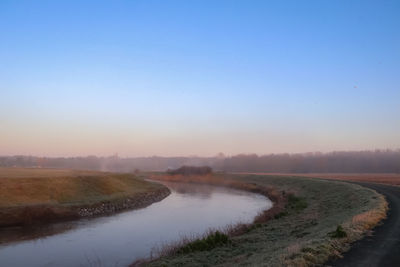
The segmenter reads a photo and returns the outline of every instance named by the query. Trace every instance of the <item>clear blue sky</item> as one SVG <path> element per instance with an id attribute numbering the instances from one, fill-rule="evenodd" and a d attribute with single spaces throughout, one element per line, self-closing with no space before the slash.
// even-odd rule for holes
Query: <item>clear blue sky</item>
<path id="1" fill-rule="evenodd" d="M 213 155 L 220 151 L 227 154 L 246 153 L 268 153 L 395 148 L 400 148 L 400 1 L 326 1 L 63 1 L 35 1 L 1 0 L 0 5 L 0 155 L 26 154 L 56 156 L 87 155 L 107 155 L 117 152 L 122 156 L 177 155 Z"/>

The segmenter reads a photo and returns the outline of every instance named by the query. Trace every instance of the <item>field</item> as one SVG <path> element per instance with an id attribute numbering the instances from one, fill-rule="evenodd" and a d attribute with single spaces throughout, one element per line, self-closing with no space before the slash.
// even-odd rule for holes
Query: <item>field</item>
<path id="1" fill-rule="evenodd" d="M 310 177 L 335 180 L 348 181 L 360 182 L 377 183 L 391 185 L 400 186 L 400 174 L 396 173 L 246 173 L 249 174 L 263 175 L 274 176 L 287 176 Z"/>
<path id="2" fill-rule="evenodd" d="M 103 212 L 116 211 L 122 208 L 129 208 L 123 200 L 131 199 L 130 207 L 141 206 L 159 200 L 159 196 L 165 197 L 170 192 L 163 186 L 140 179 L 131 174 L 121 174 L 87 171 L 44 169 L 0 168 L 0 226 L 26 224 L 50 221 L 65 218 L 73 218 L 88 215 L 97 215 Z M 108 208 L 100 210 L 99 206 Z"/>
<path id="3" fill-rule="evenodd" d="M 229 181 L 234 184 L 241 183 L 273 188 L 280 191 L 284 195 L 289 196 L 285 209 L 266 222 L 257 222 L 245 228 L 245 231 L 238 235 L 232 235 L 226 230 L 228 239 L 221 238 L 218 233 L 218 243 L 214 242 L 215 234 L 195 240 L 173 244 L 161 251 L 162 257 L 146 263 L 143 265 L 158 266 L 180 266 L 184 265 L 197 266 L 258 266 L 262 265 L 275 266 L 305 266 L 322 264 L 328 259 L 339 255 L 348 248 L 350 243 L 359 239 L 382 219 L 386 216 L 387 204 L 383 197 L 372 190 L 357 185 L 340 182 L 289 176 L 285 177 L 281 176 L 219 174 L 206 178 L 199 178 L 197 182 L 216 183 L 220 180 Z M 196 183 L 196 178 L 185 178 Z M 222 183 L 229 186 L 229 182 Z M 171 246 L 178 246 L 172 250 Z"/>
<path id="4" fill-rule="evenodd" d="M 400 174 L 384 173 L 369 174 L 339 173 L 314 173 L 310 174 L 301 174 L 303 175 L 295 174 L 290 174 L 292 175 L 310 177 L 314 177 L 328 179 L 348 181 L 363 182 L 378 183 L 391 185 L 400 186 Z"/>

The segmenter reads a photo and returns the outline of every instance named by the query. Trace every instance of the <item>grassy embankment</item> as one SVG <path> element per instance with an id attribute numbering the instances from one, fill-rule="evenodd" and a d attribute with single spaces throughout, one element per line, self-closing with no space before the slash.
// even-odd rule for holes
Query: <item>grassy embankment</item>
<path id="1" fill-rule="evenodd" d="M 42 223 L 110 213 L 129 208 L 140 208 L 160 200 L 169 194 L 169 190 L 164 186 L 139 179 L 132 174 L 121 174 L 87 171 L 46 169 L 0 168 L 0 227 L 8 226 L 27 225 L 34 223 Z"/>
<path id="2" fill-rule="evenodd" d="M 252 191 L 258 191 L 254 188 L 270 188 L 260 191 L 268 194 L 273 193 L 272 197 L 274 202 L 278 201 L 278 206 L 285 202 L 285 209 L 277 209 L 272 214 L 264 213 L 268 216 L 259 216 L 252 225 L 235 227 L 240 231 L 227 230 L 223 233 L 212 232 L 202 238 L 195 240 L 184 240 L 163 249 L 161 258 L 155 259 L 142 263 L 143 265 L 156 266 L 213 266 L 217 265 L 228 266 L 309 266 L 318 265 L 348 249 L 350 243 L 360 238 L 386 216 L 387 204 L 383 197 L 374 191 L 357 185 L 339 182 L 297 177 L 288 177 L 253 175 L 221 175 L 202 177 L 183 177 L 159 176 L 160 179 L 185 180 L 192 182 L 210 183 L 234 187 Z M 282 198 L 275 194 L 278 190 L 281 194 Z"/>
<path id="3" fill-rule="evenodd" d="M 400 173 L 364 173 L 360 174 L 356 173 L 314 173 L 302 174 L 298 173 L 296 174 L 278 174 L 281 175 L 299 176 L 306 177 L 311 177 L 327 179 L 346 181 L 361 182 L 374 183 L 385 184 L 393 186 L 400 186 Z M 270 175 L 272 174 L 267 174 Z"/>

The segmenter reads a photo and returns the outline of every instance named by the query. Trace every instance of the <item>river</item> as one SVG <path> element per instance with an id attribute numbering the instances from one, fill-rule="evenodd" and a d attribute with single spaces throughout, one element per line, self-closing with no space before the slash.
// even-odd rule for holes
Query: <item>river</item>
<path id="1" fill-rule="evenodd" d="M 262 195 L 221 187 L 193 184 L 165 182 L 164 184 L 171 190 L 171 194 L 166 198 L 143 209 L 127 211 L 111 216 L 87 219 L 71 222 L 58 224 L 56 228 L 67 229 L 58 233 L 39 238 L 0 245 L 0 266 L 122 266 L 126 266 L 137 259 L 149 256 L 155 248 L 175 241 L 185 236 L 201 235 L 209 229 L 219 229 L 238 222 L 249 223 L 261 211 L 272 207 L 272 202 Z"/>

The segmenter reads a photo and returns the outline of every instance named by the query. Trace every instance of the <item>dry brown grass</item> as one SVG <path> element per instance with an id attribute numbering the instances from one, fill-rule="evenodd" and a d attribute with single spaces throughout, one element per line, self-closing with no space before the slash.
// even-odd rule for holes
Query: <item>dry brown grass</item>
<path id="1" fill-rule="evenodd" d="M 344 238 L 327 240 L 325 244 L 316 248 L 308 245 L 307 243 L 302 244 L 298 243 L 292 244 L 287 248 L 288 253 L 282 260 L 282 265 L 287 266 L 299 266 L 297 267 L 320 265 L 327 261 L 330 257 L 340 257 L 343 252 L 350 248 L 350 244 L 360 239 L 386 217 L 387 207 L 387 203 L 382 196 L 379 206 L 374 209 L 354 216 L 351 221 L 348 221 L 343 224 L 344 229 L 348 236 Z"/>
<path id="2" fill-rule="evenodd" d="M 301 245 L 299 243 L 295 243 L 290 245 L 287 247 L 287 254 L 291 256 L 292 255 L 299 253 L 301 250 Z"/>
<path id="3" fill-rule="evenodd" d="M 283 260 L 283 265 L 288 266 L 310 266 L 323 264 L 326 261 L 333 256 L 340 257 L 343 252 L 350 248 L 350 244 L 360 239 L 374 228 L 381 221 L 386 218 L 388 208 L 388 204 L 383 195 L 376 194 L 378 204 L 372 209 L 355 215 L 349 220 L 343 223 L 343 228 L 347 235 L 345 238 L 327 240 L 324 245 L 316 248 L 308 245 L 307 243 L 303 244 L 294 244 L 288 247 L 288 255 Z"/>
<path id="4" fill-rule="evenodd" d="M 69 205 L 90 204 L 98 201 L 126 195 L 131 195 L 137 193 L 145 192 L 150 189 L 157 187 L 153 184 L 136 178 L 133 174 L 117 174 L 97 172 L 44 169 L 40 169 L 0 168 L 0 208 L 9 207 L 39 205 Z"/>
<path id="5" fill-rule="evenodd" d="M 104 173 L 92 171 L 88 171 L 64 169 L 37 168 L 24 168 L 4 167 L 0 167 L 0 178 L 28 178 L 26 177 L 35 178 L 41 178 L 68 177 L 91 176 L 97 176 Z"/>
<path id="6" fill-rule="evenodd" d="M 52 221 L 58 218 L 77 218 L 76 207 L 95 205 L 99 203 L 116 201 L 128 197 L 132 197 L 158 190 L 163 186 L 138 179 L 132 174 L 121 174 L 87 171 L 44 169 L 0 168 L 0 225 L 29 224 L 40 219 L 47 222 Z"/>
<path id="7" fill-rule="evenodd" d="M 344 225 L 352 231 L 358 233 L 358 231 L 365 232 L 368 230 L 370 230 L 377 225 L 380 221 L 386 217 L 387 212 L 388 208 L 388 204 L 384 197 L 381 195 L 378 196 L 379 200 L 379 205 L 375 208 L 365 212 L 356 215 L 348 222 Z"/>

